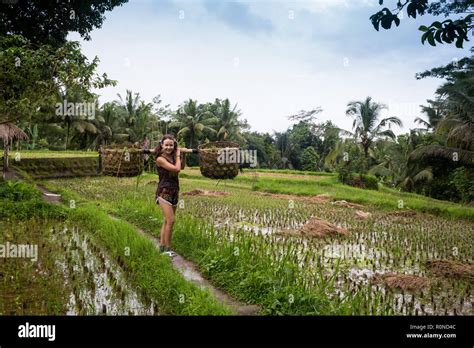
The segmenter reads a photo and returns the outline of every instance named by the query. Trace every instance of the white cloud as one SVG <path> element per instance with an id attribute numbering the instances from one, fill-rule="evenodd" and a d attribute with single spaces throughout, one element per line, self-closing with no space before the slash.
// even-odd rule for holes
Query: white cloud
<path id="1" fill-rule="evenodd" d="M 347 47 L 350 40 L 365 40 L 349 35 L 339 35 L 337 29 L 330 33 L 329 22 L 334 21 L 330 15 L 323 16 L 325 32 L 314 38 L 310 29 L 313 17 L 296 17 L 294 21 L 288 21 L 287 9 L 291 3 L 282 2 L 282 6 L 266 6 L 264 1 L 253 2 L 250 6 L 254 14 L 271 19 L 276 29 L 271 35 L 264 33 L 247 34 L 228 26 L 217 18 L 209 15 L 198 2 L 180 1 L 177 7 L 158 10 L 145 2 L 135 5 L 129 4 L 109 14 L 102 29 L 93 32 L 92 41 L 83 43 L 83 51 L 91 58 L 96 55 L 101 59 L 100 71 L 119 81 L 119 85 L 98 91 L 102 102 L 116 99 L 116 93 L 124 93 L 127 88 L 139 93 L 147 102 L 160 93 L 165 102 L 175 107 L 189 98 L 197 99 L 201 102 L 212 101 L 216 98 L 229 98 L 233 104 L 237 104 L 254 130 L 262 131 L 283 130 L 292 123 L 286 117 L 301 110 L 320 106 L 325 110 L 318 119 L 331 121 L 346 129 L 350 128 L 350 119 L 344 115 L 347 102 L 372 96 L 375 101 L 389 104 L 402 113 L 432 97 L 435 89 L 440 82 L 435 80 L 414 80 L 414 73 L 433 66 L 437 57 L 421 53 L 434 51 L 422 46 L 411 47 L 390 45 L 375 47 L 363 54 Z M 448 47 L 434 48 L 440 57 L 449 57 L 454 51 Z M 345 1 L 314 1 L 321 6 L 345 6 Z M 412 126 L 414 114 L 401 115 L 406 126 Z M 186 16 L 181 20 L 177 10 L 182 8 Z M 337 37 L 339 41 L 326 40 L 329 34 Z M 342 22 L 337 25 L 343 27 L 349 24 Z M 345 56 L 349 64 L 344 68 Z"/>

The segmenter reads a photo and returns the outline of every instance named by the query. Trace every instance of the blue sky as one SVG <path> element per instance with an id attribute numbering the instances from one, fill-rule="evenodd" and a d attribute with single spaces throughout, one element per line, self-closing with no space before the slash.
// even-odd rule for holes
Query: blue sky
<path id="1" fill-rule="evenodd" d="M 100 57 L 99 73 L 106 72 L 110 78 L 118 80 L 118 85 L 97 91 L 101 103 L 117 99 L 117 93 L 124 95 L 127 88 L 137 92 L 148 102 L 156 95 L 161 94 L 163 101 L 175 108 L 189 97 L 202 102 L 212 101 L 216 98 L 227 98 L 241 110 L 243 118 L 247 119 L 253 130 L 262 132 L 283 131 L 292 123 L 287 117 L 303 109 L 310 110 L 319 106 L 324 110 L 318 117 L 319 121 L 331 120 L 340 127 L 350 130 L 352 121 L 345 113 L 347 102 L 361 100 L 368 96 L 388 106 L 387 115 L 400 117 L 404 123 L 404 129 L 394 129 L 397 134 L 414 127 L 413 119 L 421 114 L 419 106 L 434 96 L 434 92 L 442 81 L 437 79 L 416 80 L 414 74 L 468 55 L 468 47 L 462 50 L 450 45 L 437 46 L 421 45 L 418 26 L 432 22 L 433 17 L 402 18 L 400 27 L 387 31 L 375 32 L 369 20 L 369 16 L 381 9 L 377 0 L 322 0 L 300 1 L 264 0 L 247 1 L 213 0 L 132 0 L 108 13 L 102 27 L 93 31 L 91 41 L 84 41 L 75 33 L 70 34 L 69 39 L 80 41 L 85 55 L 91 59 L 95 56 Z M 396 1 L 387 2 L 393 8 Z"/>

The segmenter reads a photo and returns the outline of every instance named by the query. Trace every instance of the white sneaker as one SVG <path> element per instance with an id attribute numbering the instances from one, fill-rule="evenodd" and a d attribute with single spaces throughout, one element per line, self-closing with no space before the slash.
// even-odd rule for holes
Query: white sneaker
<path id="1" fill-rule="evenodd" d="M 176 255 L 176 253 L 172 251 L 167 251 L 163 253 L 170 257 L 175 257 Z"/>

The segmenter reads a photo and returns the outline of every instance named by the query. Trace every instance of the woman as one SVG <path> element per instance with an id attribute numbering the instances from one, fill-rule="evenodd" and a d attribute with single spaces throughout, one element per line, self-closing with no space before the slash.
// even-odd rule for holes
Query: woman
<path id="1" fill-rule="evenodd" d="M 174 219 L 179 195 L 179 183 L 178 176 L 181 169 L 181 152 L 192 152 L 192 150 L 184 148 L 180 149 L 175 139 L 172 135 L 166 134 L 155 149 L 157 157 L 156 162 L 159 178 L 158 187 L 156 193 L 156 203 L 160 205 L 163 213 L 164 221 L 160 235 L 160 251 L 172 257 L 176 255 L 171 249 L 172 228 L 174 223 Z"/>

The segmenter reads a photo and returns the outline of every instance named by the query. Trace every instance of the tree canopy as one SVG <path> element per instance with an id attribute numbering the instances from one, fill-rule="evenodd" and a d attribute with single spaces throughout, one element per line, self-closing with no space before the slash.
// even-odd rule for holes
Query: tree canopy
<path id="1" fill-rule="evenodd" d="M 90 40 L 90 32 L 95 28 L 100 28 L 105 18 L 104 13 L 127 2 L 129 0 L 92 0 L 70 1 L 26 0 L 21 0 L 17 1 L 4 1 L 0 3 L 0 35 L 20 35 L 28 39 L 33 45 L 38 46 L 42 44 L 47 44 L 56 47 L 62 46 L 66 41 L 67 34 L 70 32 L 78 32 L 84 40 Z"/>
<path id="2" fill-rule="evenodd" d="M 474 0 L 466 0 L 448 1 L 444 0 L 434 1 L 430 3 L 426 0 L 407 0 L 403 1 L 397 0 L 395 8 L 391 10 L 386 7 L 371 16 L 370 19 L 375 29 L 378 31 L 380 26 L 385 29 L 389 30 L 394 22 L 397 27 L 400 25 L 402 16 L 405 10 L 408 16 L 414 18 L 428 14 L 435 16 L 466 15 L 455 20 L 447 19 L 441 22 L 436 21 L 427 26 L 423 25 L 418 28 L 422 33 L 421 40 L 423 44 L 427 41 L 430 45 L 435 46 L 437 42 L 441 44 L 445 43 L 450 44 L 455 43 L 456 47 L 463 48 L 464 41 L 469 41 L 468 34 L 473 31 L 474 7 Z M 379 0 L 380 5 L 384 5 L 384 0 Z"/>

